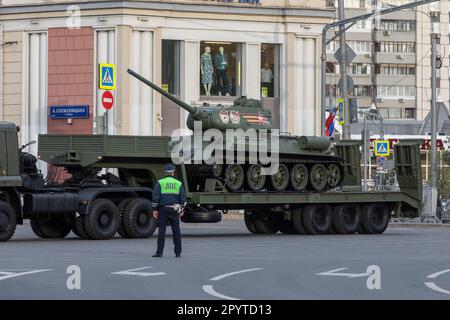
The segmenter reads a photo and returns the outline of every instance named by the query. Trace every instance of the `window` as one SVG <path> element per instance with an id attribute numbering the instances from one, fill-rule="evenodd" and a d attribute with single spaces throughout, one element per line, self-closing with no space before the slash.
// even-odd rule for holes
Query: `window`
<path id="1" fill-rule="evenodd" d="M 381 30 L 390 31 L 397 31 L 402 32 L 411 31 L 415 31 L 416 28 L 414 20 L 382 20 L 381 23 Z"/>
<path id="2" fill-rule="evenodd" d="M 348 68 L 348 73 L 355 75 L 367 75 L 371 73 L 371 65 L 363 63 L 352 63 L 354 64 L 350 64 Z"/>
<path id="3" fill-rule="evenodd" d="M 413 42 L 381 42 L 380 44 L 375 47 L 378 53 L 379 52 L 400 53 L 414 53 L 415 51 L 415 43 Z"/>
<path id="4" fill-rule="evenodd" d="M 411 65 L 393 64 L 382 64 L 380 68 L 380 73 L 386 75 L 415 75 L 415 65 Z"/>
<path id="5" fill-rule="evenodd" d="M 326 70 L 327 68 L 326 72 L 329 73 L 336 73 L 335 63 L 331 62 L 326 62 Z"/>
<path id="6" fill-rule="evenodd" d="M 241 45 L 237 43 L 224 42 L 202 41 L 200 45 L 201 49 L 200 64 L 200 69 L 201 95 L 206 96 L 240 96 L 241 92 Z"/>
<path id="7" fill-rule="evenodd" d="M 166 91 L 172 94 L 176 95 L 180 95 L 180 42 L 172 40 L 162 40 L 162 88 Z"/>
<path id="8" fill-rule="evenodd" d="M 371 53 L 371 42 L 367 41 L 347 41 L 348 46 L 350 46 L 355 53 Z M 326 48 L 328 53 L 335 53 L 340 46 L 338 41 L 333 41 L 329 43 L 328 43 Z"/>
<path id="9" fill-rule="evenodd" d="M 404 118 L 410 119 L 414 119 L 415 117 L 415 109 L 413 108 L 407 108 L 403 111 L 405 111 L 404 116 Z"/>
<path id="10" fill-rule="evenodd" d="M 354 88 L 353 92 L 353 96 L 360 97 L 371 96 L 371 91 L 372 93 L 371 86 L 355 85 Z"/>
<path id="11" fill-rule="evenodd" d="M 416 88 L 413 86 L 393 86 L 381 85 L 377 87 L 377 94 L 379 97 L 392 98 L 401 98 L 414 99 L 416 94 Z"/>
<path id="12" fill-rule="evenodd" d="M 261 97 L 279 97 L 280 79 L 279 75 L 280 73 L 280 56 L 279 45 L 267 44 L 262 44 L 261 47 Z"/>

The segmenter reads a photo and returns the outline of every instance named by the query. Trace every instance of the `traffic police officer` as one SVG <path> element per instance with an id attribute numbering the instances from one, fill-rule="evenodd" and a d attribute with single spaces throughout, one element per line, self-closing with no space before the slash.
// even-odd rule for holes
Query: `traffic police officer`
<path id="1" fill-rule="evenodd" d="M 180 223 L 179 218 L 184 214 L 183 210 L 186 203 L 186 195 L 185 190 L 181 182 L 174 178 L 175 167 L 172 163 L 164 165 L 165 177 L 156 183 L 153 193 L 152 208 L 153 206 L 153 215 L 158 221 L 158 226 L 159 230 L 158 235 L 158 240 L 157 253 L 152 257 L 162 257 L 164 248 L 167 222 L 169 222 L 171 226 L 173 234 L 174 249 L 176 257 L 181 257 L 181 240 Z"/>

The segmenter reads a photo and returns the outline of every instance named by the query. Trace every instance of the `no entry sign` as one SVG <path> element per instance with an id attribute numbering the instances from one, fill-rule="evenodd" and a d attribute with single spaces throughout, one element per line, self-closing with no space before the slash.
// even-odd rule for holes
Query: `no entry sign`
<path id="1" fill-rule="evenodd" d="M 107 110 L 109 110 L 113 107 L 114 99 L 113 94 L 109 91 L 105 91 L 102 96 L 102 103 L 103 107 Z"/>

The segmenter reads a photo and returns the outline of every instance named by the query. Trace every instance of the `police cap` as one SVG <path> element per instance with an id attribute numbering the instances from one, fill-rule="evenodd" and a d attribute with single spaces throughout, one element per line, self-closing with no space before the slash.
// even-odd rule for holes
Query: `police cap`
<path id="1" fill-rule="evenodd" d="M 167 163 L 169 164 L 164 165 L 164 171 L 167 172 L 171 172 L 175 171 L 175 166 L 171 163 Z"/>

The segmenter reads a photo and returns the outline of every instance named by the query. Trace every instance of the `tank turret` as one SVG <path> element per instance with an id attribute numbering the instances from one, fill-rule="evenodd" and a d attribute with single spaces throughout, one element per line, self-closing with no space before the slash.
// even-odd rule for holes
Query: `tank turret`
<path id="1" fill-rule="evenodd" d="M 223 131 L 229 129 L 235 129 L 240 128 L 244 130 L 252 128 L 256 130 L 263 129 L 272 129 L 272 115 L 270 111 L 263 108 L 261 101 L 254 99 L 249 99 L 246 97 L 241 97 L 236 99 L 231 107 L 224 107 L 220 105 L 216 107 L 208 106 L 199 108 L 188 104 L 177 97 L 165 91 L 161 88 L 130 69 L 128 69 L 128 73 L 169 99 L 189 113 L 187 121 L 187 127 L 192 130 L 194 129 L 194 121 L 202 121 L 202 130 L 215 129 Z"/>

